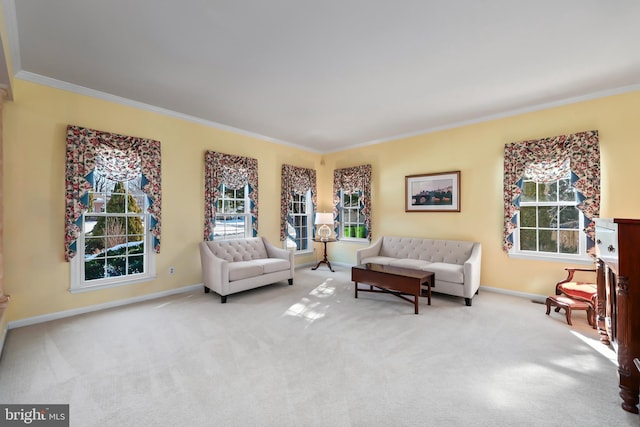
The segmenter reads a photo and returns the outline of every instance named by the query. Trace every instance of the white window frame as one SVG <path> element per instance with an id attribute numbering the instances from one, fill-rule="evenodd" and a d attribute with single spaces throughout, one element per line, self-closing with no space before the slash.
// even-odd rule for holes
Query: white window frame
<path id="1" fill-rule="evenodd" d="M 587 237 L 583 229 L 584 219 L 584 214 L 578 209 L 578 233 L 579 237 L 578 246 L 578 254 L 573 254 L 544 252 L 520 249 L 520 234 L 521 228 L 520 224 L 521 216 L 521 212 L 518 212 L 517 219 L 517 227 L 513 233 L 514 241 L 513 247 L 509 253 L 510 258 L 548 261 L 579 264 L 592 265 L 593 261 L 586 252 L 586 241 Z M 560 207 L 567 206 L 578 206 L 577 198 L 573 201 L 563 201 L 559 200 L 559 190 L 557 193 L 556 201 L 539 201 L 539 194 L 536 189 L 537 201 L 523 201 L 521 195 L 520 206 L 520 210 L 524 207 L 533 207 L 556 206 Z M 544 230 L 549 229 L 544 227 L 537 227 L 532 228 L 537 230 L 541 229 Z M 535 182 L 525 178 L 523 182 Z M 555 182 L 559 189 L 559 179 Z M 556 228 L 558 231 L 563 229 Z M 560 179 L 567 179 L 567 177 Z"/>
<path id="2" fill-rule="evenodd" d="M 306 217 L 306 248 L 298 250 L 294 240 L 290 236 L 294 236 L 297 231 L 293 224 L 288 221 L 287 224 L 287 232 L 289 236 L 285 241 L 285 249 L 293 249 L 296 254 L 309 253 L 313 251 L 313 237 L 314 233 L 313 214 L 313 205 L 311 201 L 311 189 L 308 189 L 306 193 L 300 197 L 304 197 L 305 209 L 305 214 L 294 214 L 293 203 L 300 203 L 295 200 L 295 196 L 290 200 L 287 218 L 302 217 Z"/>
<path id="3" fill-rule="evenodd" d="M 70 286 L 69 291 L 72 293 L 77 293 L 147 282 L 156 279 L 156 255 L 152 245 L 153 237 L 150 231 L 150 216 L 148 212 L 148 202 L 145 195 L 142 209 L 143 213 L 116 213 L 112 215 L 101 212 L 83 212 L 81 219 L 81 232 L 77 240 L 77 250 L 76 255 L 70 260 Z M 144 216 L 144 241 L 144 272 L 137 274 L 103 278 L 101 279 L 85 280 L 85 222 L 86 216 Z M 127 190 L 126 195 L 129 195 L 128 186 L 124 185 Z M 106 206 L 106 198 L 104 202 Z"/>
<path id="4" fill-rule="evenodd" d="M 252 228 L 252 217 L 250 210 L 249 185 L 244 185 L 244 198 L 233 197 L 229 199 L 226 194 L 226 185 L 221 183 L 220 196 L 216 202 L 217 207 L 222 206 L 223 209 L 216 209 L 215 219 L 216 223 L 216 227 L 214 229 L 214 236 L 213 240 L 232 240 L 253 237 Z M 230 217 L 244 217 L 244 226 L 243 235 L 239 235 L 239 233 L 226 233 L 226 219 L 224 219 Z M 225 201 L 236 202 L 241 199 L 243 202 L 243 212 L 225 212 L 224 207 L 225 205 Z M 224 234 L 219 234 L 220 230 L 220 227 L 225 228 Z M 238 190 L 234 190 L 228 189 L 234 192 L 234 196 Z"/>
<path id="5" fill-rule="evenodd" d="M 345 207 L 344 204 L 345 191 L 342 188 L 340 191 L 340 214 L 339 233 L 341 241 L 364 242 L 368 242 L 367 236 L 359 238 L 359 237 L 348 235 L 350 236 L 345 236 L 345 226 L 364 226 L 366 231 L 365 215 L 362 212 L 362 207 L 357 208 L 357 215 L 358 219 L 354 222 L 355 221 L 350 221 L 346 225 L 346 211 L 356 211 L 353 207 Z M 347 193 L 350 194 L 358 194 L 357 193 Z"/>

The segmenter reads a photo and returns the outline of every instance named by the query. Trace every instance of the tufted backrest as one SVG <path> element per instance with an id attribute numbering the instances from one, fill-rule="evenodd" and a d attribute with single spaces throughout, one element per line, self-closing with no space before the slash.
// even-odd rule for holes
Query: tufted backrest
<path id="1" fill-rule="evenodd" d="M 255 238 L 251 238 L 232 240 L 210 241 L 205 242 L 215 256 L 230 262 L 245 261 L 268 258 L 268 256 L 263 241 L 259 236 Z"/>
<path id="2" fill-rule="evenodd" d="M 466 260 L 470 257 L 473 247 L 473 242 L 452 240 L 439 240 L 405 237 L 384 236 L 379 255 L 389 257 L 415 259 L 433 262 L 440 262 L 463 265 Z"/>

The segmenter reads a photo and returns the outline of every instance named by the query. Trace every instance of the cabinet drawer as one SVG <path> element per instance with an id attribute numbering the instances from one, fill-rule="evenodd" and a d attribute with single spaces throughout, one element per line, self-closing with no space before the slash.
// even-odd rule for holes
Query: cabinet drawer
<path id="1" fill-rule="evenodd" d="M 618 259 L 618 225 L 612 221 L 600 220 L 596 220 L 596 246 L 597 256 L 598 256 L 604 259 Z"/>

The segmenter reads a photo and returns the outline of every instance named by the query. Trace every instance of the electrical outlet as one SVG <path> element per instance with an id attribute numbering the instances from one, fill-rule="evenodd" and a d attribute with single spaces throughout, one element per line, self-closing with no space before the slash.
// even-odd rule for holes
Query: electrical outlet
<path id="1" fill-rule="evenodd" d="M 175 268 L 173 267 L 169 267 L 169 274 L 172 275 L 175 273 Z"/>

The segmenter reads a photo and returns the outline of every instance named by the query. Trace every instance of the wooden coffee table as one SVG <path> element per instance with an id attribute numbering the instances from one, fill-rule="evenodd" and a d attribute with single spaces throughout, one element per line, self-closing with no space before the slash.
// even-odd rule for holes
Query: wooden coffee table
<path id="1" fill-rule="evenodd" d="M 428 305 L 431 305 L 431 289 L 433 285 L 434 276 L 433 272 L 412 269 L 371 263 L 368 263 L 352 267 L 352 279 L 355 283 L 355 298 L 358 298 L 358 292 L 389 293 L 414 304 L 414 310 L 415 314 L 419 314 L 418 302 L 420 296 L 427 296 L 428 300 Z M 359 288 L 358 282 L 369 285 L 369 288 Z M 423 288 L 426 284 L 426 295 L 423 294 Z M 407 297 L 413 295 L 413 301 Z"/>

